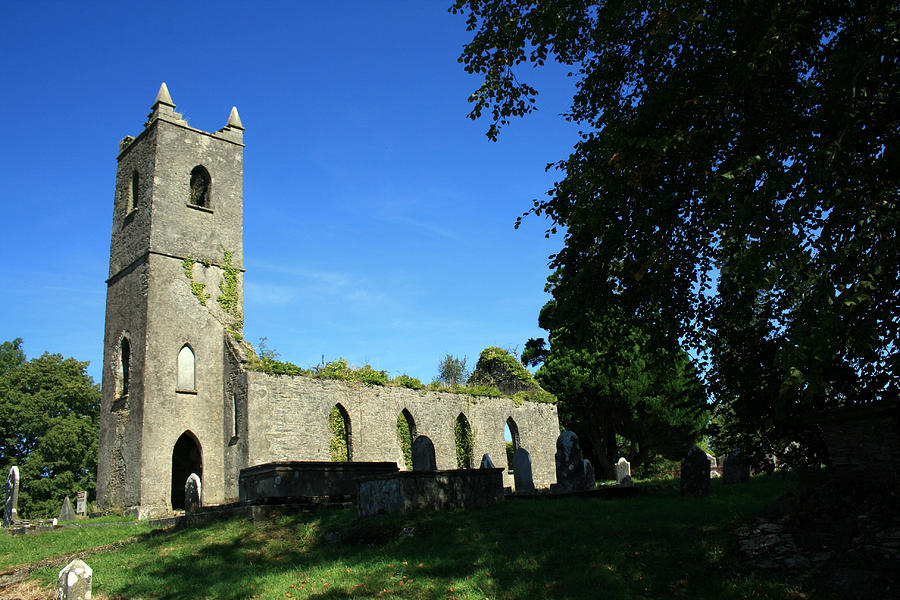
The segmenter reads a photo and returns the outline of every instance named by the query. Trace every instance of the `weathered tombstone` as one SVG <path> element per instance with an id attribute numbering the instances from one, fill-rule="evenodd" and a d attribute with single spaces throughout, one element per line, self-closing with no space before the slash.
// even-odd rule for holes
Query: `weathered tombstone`
<path id="1" fill-rule="evenodd" d="M 5 499 L 2 520 L 4 528 L 12 525 L 17 519 L 17 504 L 19 488 L 19 471 L 17 466 L 11 466 L 5 487 Z"/>
<path id="2" fill-rule="evenodd" d="M 681 465 L 681 478 L 680 485 L 681 493 L 701 496 L 705 496 L 709 494 L 710 486 L 710 463 L 705 453 L 696 445 L 690 449 Z"/>
<path id="3" fill-rule="evenodd" d="M 564 431 L 557 439 L 557 450 L 555 456 L 557 484 L 556 489 L 561 492 L 569 492 L 580 491 L 584 489 L 584 469 L 582 453 L 577 435 L 571 431 Z"/>
<path id="4" fill-rule="evenodd" d="M 420 435 L 414 439 L 412 446 L 412 459 L 414 471 L 437 471 L 434 445 L 428 436 Z"/>
<path id="5" fill-rule="evenodd" d="M 633 487 L 634 485 L 631 475 L 627 475 L 622 478 L 622 479 L 618 484 L 619 486 L 624 487 Z"/>
<path id="6" fill-rule="evenodd" d="M 58 577 L 57 591 L 56 600 L 90 600 L 92 587 L 92 569 L 80 559 L 75 559 L 60 571 Z"/>
<path id="7" fill-rule="evenodd" d="M 76 515 L 81 515 L 86 516 L 87 514 L 86 506 L 87 502 L 87 491 L 77 491 L 76 508 Z"/>
<path id="8" fill-rule="evenodd" d="M 624 457 L 620 457 L 618 461 L 615 466 L 616 483 L 620 484 L 625 477 L 631 475 L 630 464 Z"/>
<path id="9" fill-rule="evenodd" d="M 533 481 L 531 461 L 529 452 L 523 448 L 517 448 L 513 455 L 513 469 L 515 492 L 529 492 L 535 489 Z"/>
<path id="10" fill-rule="evenodd" d="M 584 470 L 585 488 L 589 490 L 594 489 L 595 485 L 595 473 L 592 464 L 588 459 L 584 459 L 583 462 Z"/>
<path id="11" fill-rule="evenodd" d="M 188 513 L 198 510 L 201 506 L 201 500 L 202 486 L 201 481 L 198 475 L 192 472 L 187 479 L 185 485 L 185 512 Z"/>
<path id="12" fill-rule="evenodd" d="M 747 456 L 742 453 L 740 449 L 736 449 L 725 457 L 722 476 L 723 483 L 729 484 L 734 483 L 744 483 L 749 481 L 750 473 L 750 462 Z"/>
<path id="13" fill-rule="evenodd" d="M 64 500 L 59 513 L 58 518 L 59 521 L 70 521 L 75 520 L 76 516 L 68 496 Z"/>
<path id="14" fill-rule="evenodd" d="M 486 452 L 483 456 L 480 467 L 482 469 L 491 469 L 495 467 L 489 455 Z"/>

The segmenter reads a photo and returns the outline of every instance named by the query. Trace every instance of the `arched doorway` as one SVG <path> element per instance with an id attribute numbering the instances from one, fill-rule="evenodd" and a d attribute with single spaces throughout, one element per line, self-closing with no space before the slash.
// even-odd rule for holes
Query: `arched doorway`
<path id="1" fill-rule="evenodd" d="M 454 425 L 454 434 L 456 445 L 456 449 L 457 465 L 459 469 L 467 469 L 472 468 L 473 448 L 473 437 L 470 425 L 468 420 L 464 414 L 460 412 Z"/>
<path id="2" fill-rule="evenodd" d="M 173 509 L 185 509 L 185 482 L 191 473 L 196 473 L 203 481 L 202 464 L 202 453 L 200 443 L 191 431 L 185 431 L 174 444 L 172 455 L 171 504 Z"/>
<path id="3" fill-rule="evenodd" d="M 507 465 L 508 473 L 513 471 L 512 457 L 515 451 L 520 448 L 519 433 L 517 425 L 512 417 L 509 417 L 504 427 L 504 439 L 506 447 Z"/>
<path id="4" fill-rule="evenodd" d="M 352 440 L 351 423 L 349 415 L 346 409 L 339 403 L 332 408 L 329 417 L 330 441 L 329 445 L 330 457 L 333 462 L 344 462 L 352 460 Z"/>
<path id="5" fill-rule="evenodd" d="M 408 409 L 404 408 L 402 412 L 398 415 L 397 422 L 398 441 L 406 470 L 413 470 L 412 457 L 412 442 L 417 436 L 414 419 Z"/>

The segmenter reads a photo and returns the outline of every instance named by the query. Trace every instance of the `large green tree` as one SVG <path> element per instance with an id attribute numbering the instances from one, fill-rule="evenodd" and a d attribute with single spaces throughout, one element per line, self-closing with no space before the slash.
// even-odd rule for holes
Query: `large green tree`
<path id="1" fill-rule="evenodd" d="M 86 373 L 87 363 L 49 353 L 29 361 L 21 349 L 22 339 L 0 345 L 0 467 L 5 474 L 11 465 L 18 465 L 20 474 L 19 514 L 29 518 L 55 516 L 65 496 L 73 497 L 78 490 L 87 490 L 90 497 L 95 493 L 99 412 L 100 406 L 100 389 Z"/>
<path id="2" fill-rule="evenodd" d="M 672 460 L 680 459 L 699 438 L 709 419 L 704 389 L 690 358 L 676 343 L 665 344 L 653 343 L 648 335 L 611 312 L 586 314 L 576 322 L 561 318 L 555 301 L 550 301 L 541 311 L 540 326 L 549 331 L 548 342 L 542 339 L 529 340 L 521 358 L 526 364 L 541 365 L 534 376 L 544 388 L 557 396 L 561 423 L 579 434 L 586 453 L 594 458 L 598 473 L 611 475 L 618 456 L 625 454 L 636 468 L 658 454 Z"/>
<path id="3" fill-rule="evenodd" d="M 457 0 L 451 10 L 465 14 L 473 37 L 460 56 L 466 70 L 482 77 L 470 117 L 489 117 L 491 139 L 511 118 L 532 112 L 537 91 L 528 84 L 524 66 L 554 60 L 569 66 L 576 90 L 567 117 L 583 131 L 570 157 L 557 163 L 563 178 L 529 212 L 550 218 L 548 234 L 563 229 L 565 245 L 550 261 L 560 278 L 553 292 L 559 314 L 575 319 L 586 311 L 611 308 L 657 339 L 679 339 L 710 360 L 710 386 L 722 408 L 748 433 L 765 420 L 772 450 L 792 437 L 798 414 L 817 408 L 897 396 L 900 383 L 898 348 L 900 289 L 898 226 L 898 80 L 898 6 L 895 1 L 809 0 L 623 0 L 603 2 L 576 0 Z"/>

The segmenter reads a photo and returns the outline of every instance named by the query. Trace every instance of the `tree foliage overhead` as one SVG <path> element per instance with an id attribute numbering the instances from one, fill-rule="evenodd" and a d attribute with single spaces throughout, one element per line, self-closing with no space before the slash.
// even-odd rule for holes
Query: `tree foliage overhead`
<path id="1" fill-rule="evenodd" d="M 19 513 L 27 518 L 55 516 L 65 496 L 73 497 L 78 490 L 86 490 L 91 498 L 95 492 L 100 393 L 100 389 L 86 373 L 87 362 L 46 353 L 39 358 L 27 360 L 21 349 L 21 338 L 0 345 L 0 468 L 5 474 L 12 465 L 18 465 L 20 473 Z"/>
<path id="2" fill-rule="evenodd" d="M 677 344 L 651 344 L 649 335 L 610 312 L 597 313 L 579 322 L 576 329 L 560 318 L 555 301 L 550 301 L 541 311 L 540 326 L 549 331 L 549 348 L 543 339 L 529 340 L 521 358 L 529 364 L 542 364 L 535 376 L 542 386 L 557 396 L 562 425 L 578 433 L 586 452 L 595 459 L 598 473 L 611 475 L 617 458 L 624 454 L 636 468 L 657 455 L 674 460 L 680 459 L 700 437 L 709 419 L 704 388 L 690 358 Z"/>
<path id="3" fill-rule="evenodd" d="M 452 11 L 466 14 L 473 37 L 460 56 L 466 70 L 483 78 L 473 96 L 471 117 L 489 116 L 491 139 L 509 119 L 532 112 L 537 91 L 528 85 L 521 66 L 555 60 L 569 66 L 577 88 L 567 117 L 583 130 L 571 156 L 555 164 L 565 175 L 529 212 L 549 218 L 551 231 L 565 227 L 565 246 L 550 262 L 560 275 L 554 293 L 560 317 L 575 320 L 586 310 L 613 306 L 656 337 L 682 339 L 710 358 L 712 391 L 750 428 L 764 415 L 772 432 L 792 421 L 791 415 L 825 406 L 897 396 L 900 385 L 898 342 L 900 283 L 898 230 L 898 36 L 898 5 L 893 1 L 805 0 L 581 1 L 457 0 Z"/>

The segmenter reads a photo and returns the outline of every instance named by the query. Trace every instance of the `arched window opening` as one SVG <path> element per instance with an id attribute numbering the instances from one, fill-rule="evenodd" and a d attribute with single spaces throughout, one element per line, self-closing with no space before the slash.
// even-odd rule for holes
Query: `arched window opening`
<path id="1" fill-rule="evenodd" d="M 120 377 L 119 396 L 123 397 L 128 395 L 130 372 L 130 344 L 127 336 L 123 336 L 120 343 L 120 350 L 119 373 Z"/>
<path id="2" fill-rule="evenodd" d="M 140 177 L 138 171 L 135 170 L 132 174 L 129 192 L 126 212 L 130 213 L 130 212 L 138 207 L 140 194 Z"/>
<path id="3" fill-rule="evenodd" d="M 473 435 L 468 421 L 464 414 L 460 413 L 456 420 L 454 427 L 454 434 L 456 445 L 457 466 L 461 469 L 467 469 L 472 468 L 473 444 Z"/>
<path id="4" fill-rule="evenodd" d="M 190 188 L 190 197 L 189 201 L 191 205 L 207 208 L 210 208 L 210 195 L 211 179 L 208 171 L 202 165 L 198 165 L 191 171 Z"/>
<path id="5" fill-rule="evenodd" d="M 329 447 L 331 460 L 334 462 L 352 461 L 351 433 L 351 424 L 349 415 L 344 407 L 340 404 L 336 404 L 332 409 L 329 416 L 329 426 L 331 434 Z"/>
<path id="6" fill-rule="evenodd" d="M 172 454 L 171 503 L 173 509 L 185 509 L 185 484 L 189 476 L 194 472 L 203 482 L 202 450 L 199 442 L 192 432 L 186 430 L 175 443 Z"/>
<path id="7" fill-rule="evenodd" d="M 408 409 L 404 409 L 398 416 L 397 421 L 397 430 L 398 440 L 403 458 L 403 462 L 405 466 L 406 470 L 413 470 L 412 453 L 412 441 L 417 437 L 414 419 Z"/>
<path id="8" fill-rule="evenodd" d="M 189 345 L 184 345 L 179 352 L 177 364 L 177 391 L 196 391 L 195 365 L 195 357 L 193 352 Z"/>
<path id="9" fill-rule="evenodd" d="M 504 427 L 504 438 L 506 447 L 507 467 L 509 472 L 513 472 L 513 462 L 512 458 L 514 453 L 520 446 L 518 427 L 514 420 L 510 416 L 507 420 Z"/>

